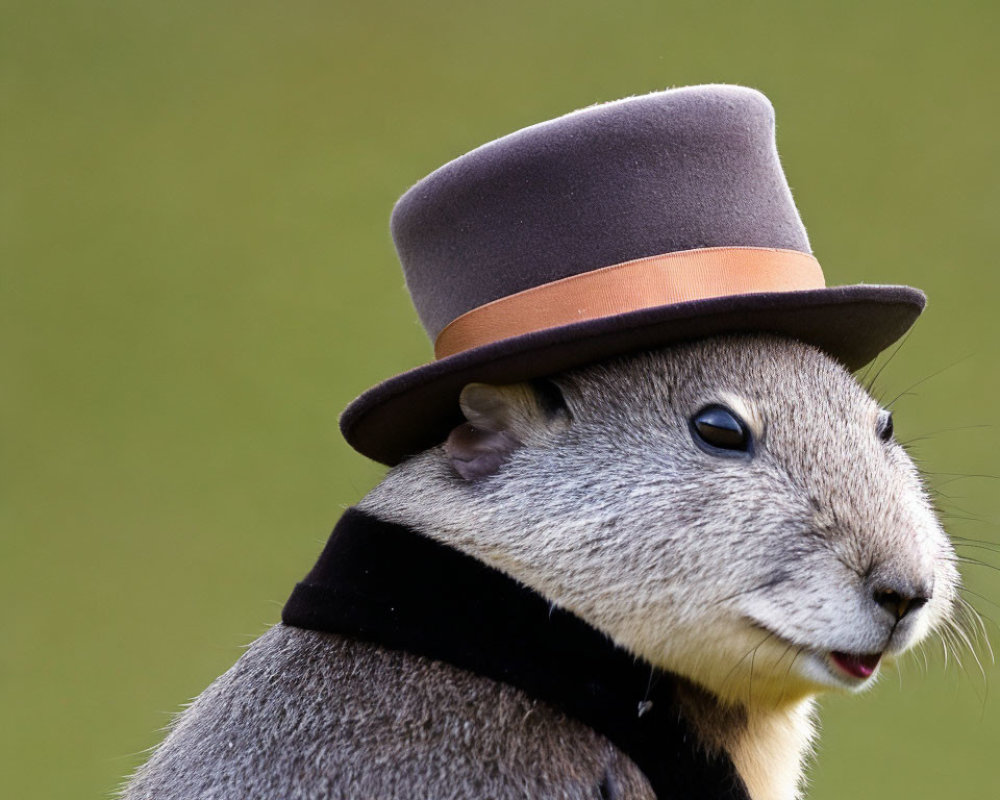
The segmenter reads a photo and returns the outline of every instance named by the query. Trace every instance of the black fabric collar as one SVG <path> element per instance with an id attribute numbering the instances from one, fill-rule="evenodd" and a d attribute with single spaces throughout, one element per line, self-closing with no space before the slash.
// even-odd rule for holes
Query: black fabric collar
<path id="1" fill-rule="evenodd" d="M 575 718 L 608 738 L 645 773 L 659 800 L 750 800 L 732 762 L 723 756 L 705 756 L 692 731 L 679 714 L 676 701 L 677 677 L 654 669 L 613 644 L 606 636 L 498 571 L 407 528 L 381 521 L 356 509 L 349 509 L 338 523 L 315 567 L 293 592 L 281 615 L 285 624 L 350 636 L 438 660 L 513 686 Z"/>

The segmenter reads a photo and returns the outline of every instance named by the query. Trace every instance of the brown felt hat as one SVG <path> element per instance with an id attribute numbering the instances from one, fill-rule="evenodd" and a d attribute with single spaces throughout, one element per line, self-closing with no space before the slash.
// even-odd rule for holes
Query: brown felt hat
<path id="1" fill-rule="evenodd" d="M 546 375 L 631 352 L 722 333 L 755 331 L 782 334 L 816 345 L 855 370 L 903 335 L 923 309 L 925 296 L 911 287 L 875 285 L 826 287 L 777 157 L 772 104 L 756 90 L 735 86 L 711 85 L 670 90 L 591 107 L 527 128 L 487 144 L 439 168 L 407 191 L 393 210 L 391 230 L 415 308 L 435 348 L 436 360 L 382 382 L 353 401 L 339 419 L 343 435 L 360 452 L 389 466 L 442 441 L 462 419 L 457 397 L 468 382 L 508 383 Z"/>

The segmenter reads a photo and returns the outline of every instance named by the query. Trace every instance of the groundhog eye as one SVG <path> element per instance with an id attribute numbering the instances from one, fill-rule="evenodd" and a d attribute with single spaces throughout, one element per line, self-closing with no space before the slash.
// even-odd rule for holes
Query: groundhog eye
<path id="1" fill-rule="evenodd" d="M 877 429 L 878 436 L 882 441 L 887 442 L 892 439 L 894 430 L 892 413 L 887 410 L 881 410 L 878 416 Z"/>
<path id="2" fill-rule="evenodd" d="M 749 452 L 751 444 L 751 437 L 747 426 L 728 408 L 718 405 L 711 405 L 702 409 L 691 418 L 690 427 L 695 442 L 704 450 L 714 455 L 723 455 Z"/>

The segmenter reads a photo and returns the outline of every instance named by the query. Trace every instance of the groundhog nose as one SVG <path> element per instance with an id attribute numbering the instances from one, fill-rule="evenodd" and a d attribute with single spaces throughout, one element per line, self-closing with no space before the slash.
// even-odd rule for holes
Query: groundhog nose
<path id="1" fill-rule="evenodd" d="M 889 585 L 883 584 L 876 587 L 873 591 L 873 598 L 876 603 L 890 613 L 896 621 L 900 621 L 908 614 L 926 604 L 930 598 L 930 591 L 899 585 Z"/>

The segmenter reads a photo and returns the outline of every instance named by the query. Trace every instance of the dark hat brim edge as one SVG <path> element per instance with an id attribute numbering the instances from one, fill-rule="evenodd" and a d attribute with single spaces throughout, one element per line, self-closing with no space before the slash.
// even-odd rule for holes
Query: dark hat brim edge
<path id="1" fill-rule="evenodd" d="M 388 379 L 359 395 L 340 415 L 340 429 L 351 447 L 376 461 L 391 466 L 442 441 L 462 419 L 457 400 L 462 388 L 469 382 L 511 383 L 553 374 L 635 352 L 720 334 L 767 333 L 787 336 L 818 347 L 852 371 L 865 365 L 897 340 L 911 327 L 926 305 L 924 292 L 908 286 L 863 284 L 804 291 L 744 294 L 665 305 L 526 334 L 453 355 L 418 367 Z"/>

